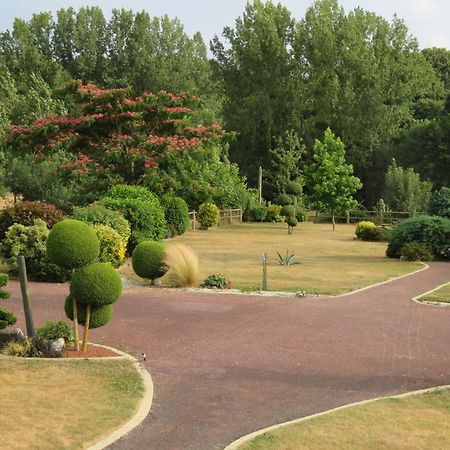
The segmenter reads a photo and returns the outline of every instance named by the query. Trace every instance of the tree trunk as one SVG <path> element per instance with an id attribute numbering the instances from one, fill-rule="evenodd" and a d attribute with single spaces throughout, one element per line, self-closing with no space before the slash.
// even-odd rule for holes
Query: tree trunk
<path id="1" fill-rule="evenodd" d="M 75 342 L 76 346 L 76 351 L 79 351 L 80 347 L 79 346 L 78 325 L 77 308 L 77 303 L 75 298 L 73 298 L 73 318 L 74 326 L 73 324 Z"/>

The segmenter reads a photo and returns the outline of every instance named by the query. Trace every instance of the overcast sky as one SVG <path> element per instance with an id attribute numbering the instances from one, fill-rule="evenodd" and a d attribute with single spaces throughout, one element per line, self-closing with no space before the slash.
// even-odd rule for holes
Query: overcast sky
<path id="1" fill-rule="evenodd" d="M 108 18 L 112 8 L 124 8 L 136 10 L 147 10 L 151 16 L 160 16 L 166 14 L 172 18 L 178 17 L 184 25 L 186 30 L 190 35 L 199 30 L 207 43 L 216 34 L 220 34 L 224 26 L 233 26 L 235 20 L 243 11 L 247 0 L 92 0 L 71 0 L 67 1 L 59 0 L 19 0 L 13 1 L 7 0 L 1 4 L 2 10 L 0 16 L 0 31 L 10 29 L 15 17 L 29 19 L 34 12 L 47 11 L 55 11 L 62 7 L 66 8 L 72 5 L 76 10 L 81 6 L 100 6 Z M 412 35 L 418 39 L 421 48 L 436 46 L 450 48 L 450 0 L 339 0 L 347 12 L 357 6 L 376 13 L 390 20 L 396 14 L 405 21 Z M 313 2 L 304 0 L 280 0 L 298 19 L 303 18 L 306 8 Z"/>

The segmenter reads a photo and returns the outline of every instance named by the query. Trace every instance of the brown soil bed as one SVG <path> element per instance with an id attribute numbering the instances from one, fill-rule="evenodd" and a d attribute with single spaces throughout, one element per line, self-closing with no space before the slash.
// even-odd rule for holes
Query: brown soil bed
<path id="1" fill-rule="evenodd" d="M 87 351 L 83 352 L 80 348 L 80 351 L 76 351 L 75 348 L 67 348 L 63 351 L 62 356 L 64 358 L 82 358 L 105 357 L 119 357 L 120 355 L 109 349 L 101 347 L 90 345 L 88 343 Z"/>

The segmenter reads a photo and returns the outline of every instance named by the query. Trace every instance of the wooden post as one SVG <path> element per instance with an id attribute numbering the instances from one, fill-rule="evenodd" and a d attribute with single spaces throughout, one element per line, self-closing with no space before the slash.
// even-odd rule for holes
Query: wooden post
<path id="1" fill-rule="evenodd" d="M 267 291 L 267 254 L 263 252 L 262 257 L 263 274 L 262 277 L 262 291 Z"/>
<path id="2" fill-rule="evenodd" d="M 259 196 L 259 205 L 263 204 L 262 203 L 262 176 L 263 170 L 262 172 L 262 168 L 260 165 L 259 170 L 258 186 Z"/>
<path id="3" fill-rule="evenodd" d="M 350 211 L 347 211 L 346 214 L 346 223 L 349 224 L 350 224 Z"/>
<path id="4" fill-rule="evenodd" d="M 230 208 L 229 213 L 229 223 L 231 226 L 232 222 L 232 211 Z"/>
<path id="5" fill-rule="evenodd" d="M 192 227 L 195 232 L 196 228 L 196 213 L 194 210 L 193 215 L 193 222 Z"/>
<path id="6" fill-rule="evenodd" d="M 242 223 L 243 210 L 241 209 L 239 209 L 239 222 Z"/>
<path id="7" fill-rule="evenodd" d="M 25 258 L 23 255 L 18 255 L 18 270 L 22 296 L 24 312 L 26 321 L 27 336 L 34 337 L 35 333 L 32 314 L 29 298 L 29 295 L 27 281 L 27 273 L 26 269 Z"/>
<path id="8" fill-rule="evenodd" d="M 88 337 L 89 329 L 90 317 L 90 313 L 91 305 L 89 304 L 87 304 L 86 309 L 86 316 L 84 328 L 83 343 L 83 347 L 82 345 L 83 352 L 86 352 L 87 350 Z"/>

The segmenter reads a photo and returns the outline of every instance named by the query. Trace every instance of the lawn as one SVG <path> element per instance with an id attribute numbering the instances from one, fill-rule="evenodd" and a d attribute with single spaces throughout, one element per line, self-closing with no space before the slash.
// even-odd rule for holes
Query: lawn
<path id="1" fill-rule="evenodd" d="M 0 379 L 2 403 L 2 413 L 0 417 L 1 441 L 0 447 L 11 450 L 60 448 L 73 449 L 83 448 L 94 439 L 108 434 L 128 420 L 134 413 L 143 394 L 142 380 L 130 361 L 122 360 L 88 361 L 90 360 L 52 361 L 0 358 Z"/>
<path id="2" fill-rule="evenodd" d="M 388 398 L 364 405 L 356 406 L 334 412 L 299 423 L 280 428 L 272 432 L 266 433 L 239 447 L 240 450 L 313 450 L 332 449 L 336 450 L 359 449 L 388 449 L 392 450 L 435 449 L 450 448 L 450 390 L 437 391 L 400 398 Z"/>
<path id="3" fill-rule="evenodd" d="M 268 290 L 300 291 L 304 289 L 307 293 L 320 294 L 340 294 L 413 271 L 421 267 L 419 263 L 385 258 L 386 243 L 364 242 L 354 239 L 354 225 L 337 225 L 336 231 L 331 230 L 331 224 L 315 224 L 307 222 L 299 224 L 292 235 L 288 235 L 286 224 L 248 223 L 223 226 L 205 231 L 190 231 L 181 236 L 166 241 L 167 245 L 178 243 L 190 246 L 198 252 L 202 279 L 210 274 L 219 272 L 225 274 L 231 281 L 234 288 L 245 290 L 256 290 L 261 288 L 261 254 L 266 251 L 269 259 L 268 276 Z M 295 252 L 295 259 L 302 264 L 282 266 L 277 263 L 277 251 L 284 255 L 287 250 Z M 125 266 L 121 271 L 130 275 L 131 269 Z"/>
<path id="4" fill-rule="evenodd" d="M 426 294 L 418 298 L 419 301 L 424 302 L 448 303 L 450 303 L 450 283 L 448 283 L 440 288 L 428 294 Z"/>

